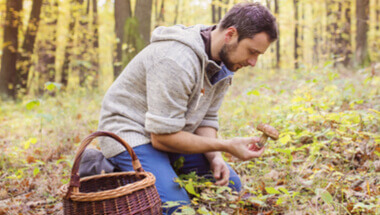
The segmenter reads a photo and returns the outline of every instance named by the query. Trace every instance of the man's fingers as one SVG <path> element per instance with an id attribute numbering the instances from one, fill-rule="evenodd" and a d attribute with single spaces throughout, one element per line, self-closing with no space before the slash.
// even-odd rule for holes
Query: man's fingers
<path id="1" fill-rule="evenodd" d="M 213 175 L 216 180 L 217 178 L 217 180 L 221 178 L 221 169 L 220 171 L 221 167 L 219 166 L 215 168 L 214 171 Z"/>
<path id="2" fill-rule="evenodd" d="M 228 168 L 226 165 L 223 168 L 222 172 L 221 170 L 221 176 L 219 180 L 217 180 L 215 184 L 218 185 L 224 186 L 228 185 L 230 173 Z"/>
<path id="3" fill-rule="evenodd" d="M 257 146 L 254 142 L 253 144 L 249 146 L 249 150 L 253 151 L 257 151 L 261 149 L 258 147 Z"/>
<path id="4" fill-rule="evenodd" d="M 252 142 L 255 143 L 259 142 L 260 141 L 260 137 L 255 137 L 257 136 L 253 137 L 252 138 Z"/>
<path id="5" fill-rule="evenodd" d="M 259 150 L 255 151 L 251 151 L 252 153 L 250 154 L 254 157 L 252 158 L 256 158 L 261 156 L 265 149 L 265 147 L 260 148 Z"/>
<path id="6" fill-rule="evenodd" d="M 265 149 L 265 147 L 262 147 L 262 148 L 256 151 L 250 150 L 249 149 L 247 153 L 246 151 L 246 153 L 241 159 L 245 161 L 248 160 L 255 158 L 257 158 L 261 156 Z"/>

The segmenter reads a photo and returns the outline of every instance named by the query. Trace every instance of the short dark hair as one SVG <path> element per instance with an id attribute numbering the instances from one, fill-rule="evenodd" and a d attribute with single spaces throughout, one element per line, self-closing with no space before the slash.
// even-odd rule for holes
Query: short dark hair
<path id="1" fill-rule="evenodd" d="M 222 29 L 226 29 L 230 27 L 235 27 L 237 30 L 239 36 L 237 41 L 247 38 L 251 38 L 258 33 L 263 32 L 267 33 L 269 37 L 270 43 L 276 40 L 278 36 L 278 28 L 276 23 L 276 19 L 267 8 L 258 3 L 240 3 L 233 6 L 226 14 L 220 22 L 219 27 Z"/>

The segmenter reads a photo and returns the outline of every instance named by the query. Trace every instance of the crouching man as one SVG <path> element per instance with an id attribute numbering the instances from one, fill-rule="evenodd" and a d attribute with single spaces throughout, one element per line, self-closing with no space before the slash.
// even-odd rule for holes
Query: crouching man
<path id="1" fill-rule="evenodd" d="M 194 171 L 199 175 L 212 174 L 217 185 L 227 185 L 237 192 L 241 190 L 240 178 L 232 168 L 223 160 L 221 152 L 227 152 L 242 160 L 248 160 L 259 157 L 265 149 L 253 150 L 249 147 L 259 141 L 258 137 L 243 138 L 239 137 L 225 140 L 217 138 L 218 122 L 218 110 L 225 94 L 230 85 L 233 74 L 241 68 L 248 66 L 254 67 L 260 54 L 264 54 L 270 44 L 278 38 L 275 17 L 264 7 L 256 3 L 243 3 L 233 6 L 217 26 L 196 25 L 191 27 L 177 26 L 156 28 L 152 34 L 151 43 L 132 60 L 108 90 L 102 103 L 98 130 L 114 132 L 132 146 L 145 170 L 154 174 L 156 178 L 156 186 L 162 202 L 175 201 L 190 202 L 188 195 L 174 180 L 177 175 Z M 102 153 L 115 165 L 123 171 L 133 171 L 130 156 L 120 144 L 109 138 L 101 138 L 100 143 Z M 176 172 L 173 168 L 173 163 L 182 156 L 185 158 L 183 167 Z"/>

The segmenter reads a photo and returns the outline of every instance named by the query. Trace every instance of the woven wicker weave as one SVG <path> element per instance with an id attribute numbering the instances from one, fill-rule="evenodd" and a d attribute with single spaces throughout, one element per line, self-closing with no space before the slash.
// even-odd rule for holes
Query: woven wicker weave
<path id="1" fill-rule="evenodd" d="M 79 215 L 100 214 L 119 215 L 123 214 L 146 215 L 150 214 L 154 215 L 158 214 L 162 214 L 161 205 L 161 201 L 154 184 L 156 179 L 152 173 L 146 172 L 142 169 L 140 162 L 131 147 L 119 137 L 113 133 L 98 131 L 84 139 L 77 152 L 72 170 L 70 183 L 63 188 L 65 195 L 63 201 L 64 215 Z M 123 144 L 131 156 L 133 168 L 136 172 L 127 172 L 113 173 L 91 176 L 80 179 L 78 173 L 80 160 L 85 149 L 91 142 L 95 138 L 100 136 L 106 136 L 114 139 Z"/>

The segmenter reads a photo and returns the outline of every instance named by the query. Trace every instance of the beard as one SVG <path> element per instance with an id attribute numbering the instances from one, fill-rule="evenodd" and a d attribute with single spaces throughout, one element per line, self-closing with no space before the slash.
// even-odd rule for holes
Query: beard
<path id="1" fill-rule="evenodd" d="M 237 48 L 238 44 L 237 43 L 235 44 L 224 44 L 220 52 L 219 53 L 219 57 L 223 63 L 228 69 L 232 71 L 236 71 L 237 69 L 234 68 L 235 63 L 234 65 L 233 61 L 232 63 L 229 57 L 229 54 Z"/>

